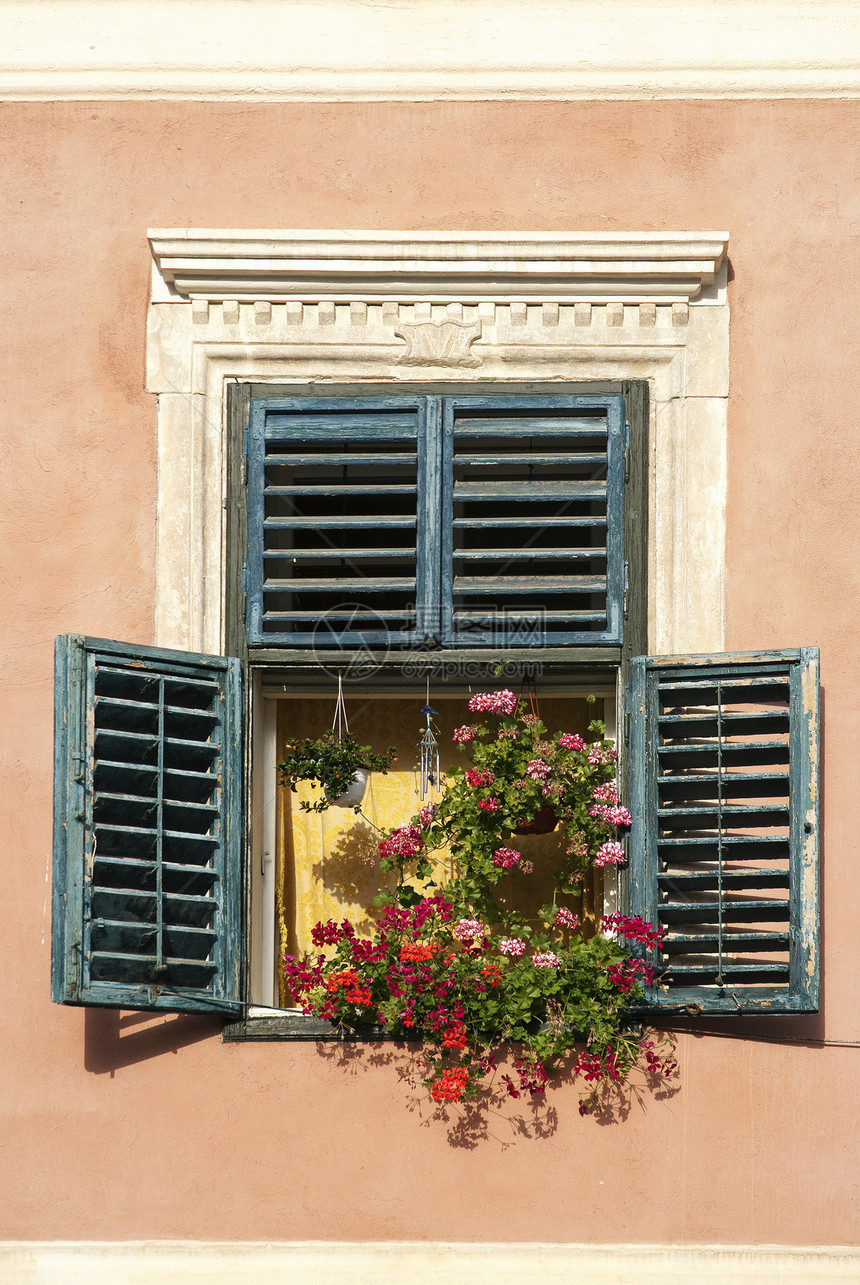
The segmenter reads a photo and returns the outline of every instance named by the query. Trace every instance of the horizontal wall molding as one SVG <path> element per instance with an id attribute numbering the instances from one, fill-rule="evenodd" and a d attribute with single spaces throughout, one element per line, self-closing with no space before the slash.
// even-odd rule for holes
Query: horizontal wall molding
<path id="1" fill-rule="evenodd" d="M 592 99 L 842 97 L 860 95 L 860 27 L 854 0 L 606 0 L 405 0 L 372 6 L 348 0 L 211 0 L 67 0 L 51 7 L 51 22 L 45 22 L 45 5 L 28 0 L 0 0 L 0 99 L 176 99 L 258 101 L 491 99 Z"/>
<path id="2" fill-rule="evenodd" d="M 860 96 L 860 30 L 854 0 L 614 0 L 435 0 L 399 0 L 392 4 L 355 4 L 355 0 L 171 0 L 70 0 L 50 7 L 50 22 L 45 22 L 45 5 L 28 0 L 0 0 L 0 99 L 188 99 L 251 102 L 464 99 L 839 98 Z"/>
<path id="3" fill-rule="evenodd" d="M 347 301 L 533 302 L 550 300 L 558 302 L 684 303 L 696 298 L 713 281 L 726 256 L 728 233 L 716 232 L 581 234 L 456 232 L 449 234 L 409 232 L 155 230 L 150 233 L 151 250 L 166 292 L 160 296 L 212 301 L 248 299 L 265 303 L 290 299 L 302 302 Z"/>
<path id="4" fill-rule="evenodd" d="M 10 1242 L 0 1245 L 0 1285 L 142 1285 L 145 1281 L 168 1285 L 252 1285 L 264 1279 L 289 1281 L 291 1285 L 318 1285 L 322 1280 L 385 1285 L 437 1285 L 441 1281 L 467 1281 L 472 1285 L 520 1285 L 523 1280 L 539 1280 L 544 1285 L 567 1285 L 575 1280 L 597 1285 L 721 1285 L 728 1280 L 736 1285 L 823 1285 L 827 1282 L 856 1282 L 860 1274 L 860 1249 L 845 1247 L 708 1246 L 456 1243 L 424 1242 L 293 1242 L 124 1242 Z"/>

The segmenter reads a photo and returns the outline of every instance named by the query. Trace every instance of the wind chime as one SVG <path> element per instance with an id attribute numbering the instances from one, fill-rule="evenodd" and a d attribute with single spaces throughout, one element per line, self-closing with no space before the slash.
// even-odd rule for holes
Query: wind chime
<path id="1" fill-rule="evenodd" d="M 344 733 L 349 734 L 349 727 L 343 692 L 342 678 L 342 674 L 339 670 L 338 675 L 338 689 L 334 715 L 332 723 L 332 731 L 336 733 L 337 740 L 340 741 L 343 737 Z"/>
<path id="2" fill-rule="evenodd" d="M 427 675 L 426 702 L 421 712 L 426 718 L 426 725 L 420 743 L 420 797 L 422 804 L 435 788 L 438 792 L 440 780 L 440 769 L 439 750 L 431 720 L 436 713 L 430 704 L 430 679 Z"/>

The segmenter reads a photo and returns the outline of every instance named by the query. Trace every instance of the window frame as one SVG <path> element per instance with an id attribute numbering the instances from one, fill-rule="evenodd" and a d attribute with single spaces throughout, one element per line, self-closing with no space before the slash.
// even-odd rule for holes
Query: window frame
<path id="1" fill-rule="evenodd" d="M 624 408 L 623 502 L 625 583 L 621 606 L 623 635 L 621 643 L 547 647 L 540 652 L 548 682 L 573 681 L 582 693 L 598 689 L 613 696 L 621 789 L 626 790 L 627 759 L 623 743 L 623 695 L 630 658 L 647 648 L 647 590 L 649 435 L 649 383 L 643 380 L 622 382 L 605 391 L 622 395 Z M 249 645 L 246 628 L 246 580 L 241 553 L 247 546 L 247 493 L 246 432 L 253 400 L 296 394 L 294 386 L 236 382 L 228 391 L 227 518 L 228 577 L 225 592 L 227 652 L 241 657 L 246 678 L 246 743 L 253 746 L 246 773 L 246 816 L 259 818 L 264 801 L 251 759 L 263 757 L 263 680 L 296 684 L 300 690 L 335 690 L 328 678 L 320 688 L 319 663 L 349 660 L 350 652 L 318 658 L 310 650 Z M 224 1040 L 312 1040 L 345 1038 L 328 1024 L 293 1010 L 286 1011 L 249 1002 L 245 1015 L 224 1025 Z M 267 858 L 259 826 L 248 825 L 244 894 L 246 946 L 260 945 L 259 915 L 274 914 L 272 897 L 263 908 L 259 874 Z M 408 390 L 418 395 L 451 397 L 451 401 L 485 401 L 494 396 L 516 398 L 558 395 L 560 385 L 529 385 L 525 393 L 519 386 L 482 384 L 480 398 L 458 386 L 419 383 Z M 469 664 L 473 683 L 497 684 L 498 649 L 450 647 L 423 653 L 428 663 Z M 415 679 L 397 682 L 394 672 L 407 654 L 414 660 L 421 652 L 404 652 L 376 678 L 389 690 L 415 689 Z M 244 964 L 246 997 L 259 987 L 260 964 L 246 948 Z M 608 908 L 624 908 L 626 893 L 623 880 L 610 877 L 607 883 Z M 324 397 L 391 391 L 391 384 L 356 390 L 355 385 L 321 389 Z M 368 1027 L 348 1039 L 390 1039 L 388 1032 Z M 575 397 L 580 386 L 572 383 L 564 387 Z"/>

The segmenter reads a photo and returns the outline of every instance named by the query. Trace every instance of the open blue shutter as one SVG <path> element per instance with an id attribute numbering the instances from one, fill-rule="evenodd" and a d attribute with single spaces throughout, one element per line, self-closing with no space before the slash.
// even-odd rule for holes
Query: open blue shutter
<path id="1" fill-rule="evenodd" d="M 543 396 L 451 397 L 443 400 L 442 636 L 447 645 L 515 646 L 620 644 L 622 631 L 624 583 L 623 514 L 624 450 L 623 398 L 612 396 Z"/>
<path id="2" fill-rule="evenodd" d="M 56 642 L 55 798 L 53 896 L 52 993 L 55 1002 L 189 1012 L 238 1012 L 240 991 L 241 709 L 239 662 L 66 635 Z"/>
<path id="3" fill-rule="evenodd" d="M 631 803 L 634 819 L 629 848 L 630 910 L 667 931 L 662 956 L 653 960 L 663 971 L 664 991 L 653 991 L 652 1006 L 735 1013 L 817 1011 L 818 1003 L 818 651 L 813 650 L 685 657 L 640 657 L 632 660 L 629 698 Z"/>
<path id="4" fill-rule="evenodd" d="M 410 645 L 438 631 L 431 612 L 438 572 L 438 447 L 438 403 L 433 399 L 385 398 L 299 398 L 252 400 L 248 444 L 247 636 L 249 643 L 317 649 L 366 646 L 377 648 Z"/>

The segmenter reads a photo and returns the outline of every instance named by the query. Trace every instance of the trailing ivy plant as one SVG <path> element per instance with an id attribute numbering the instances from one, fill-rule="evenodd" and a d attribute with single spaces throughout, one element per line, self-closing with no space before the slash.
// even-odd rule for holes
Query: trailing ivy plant
<path id="1" fill-rule="evenodd" d="M 311 935 L 316 952 L 302 959 L 285 956 L 286 986 L 304 1010 L 346 1028 L 380 1025 L 396 1036 L 423 1041 L 427 1087 L 435 1104 L 478 1097 L 496 1071 L 501 1045 L 514 1045 L 512 1063 L 500 1080 L 509 1095 L 543 1095 L 551 1068 L 567 1054 L 585 1087 L 579 1106 L 583 1113 L 604 1109 L 637 1066 L 655 1085 L 675 1072 L 672 1043 L 631 1026 L 626 1013 L 656 981 L 648 953 L 660 950 L 662 932 L 637 917 L 605 916 L 599 931 L 588 936 L 576 909 L 587 872 L 594 866 L 620 865 L 624 860 L 623 838 L 632 818 L 616 797 L 614 748 L 597 720 L 589 726 L 590 741 L 566 731 L 550 736 L 540 719 L 507 690 L 473 696 L 468 710 L 482 717 L 455 730 L 454 738 L 469 761 L 450 771 L 441 801 L 423 808 L 407 823 L 384 834 L 378 845 L 382 871 L 396 874 L 396 889 L 377 898 L 379 916 L 370 937 L 359 936 L 351 922 L 317 924 Z M 540 908 L 537 924 L 496 896 L 499 883 L 508 874 L 527 881 L 533 872 L 515 832 L 537 818 L 562 830 L 562 853 L 551 902 Z M 433 882 L 432 851 L 444 848 L 452 854 L 454 874 L 441 888 Z"/>

